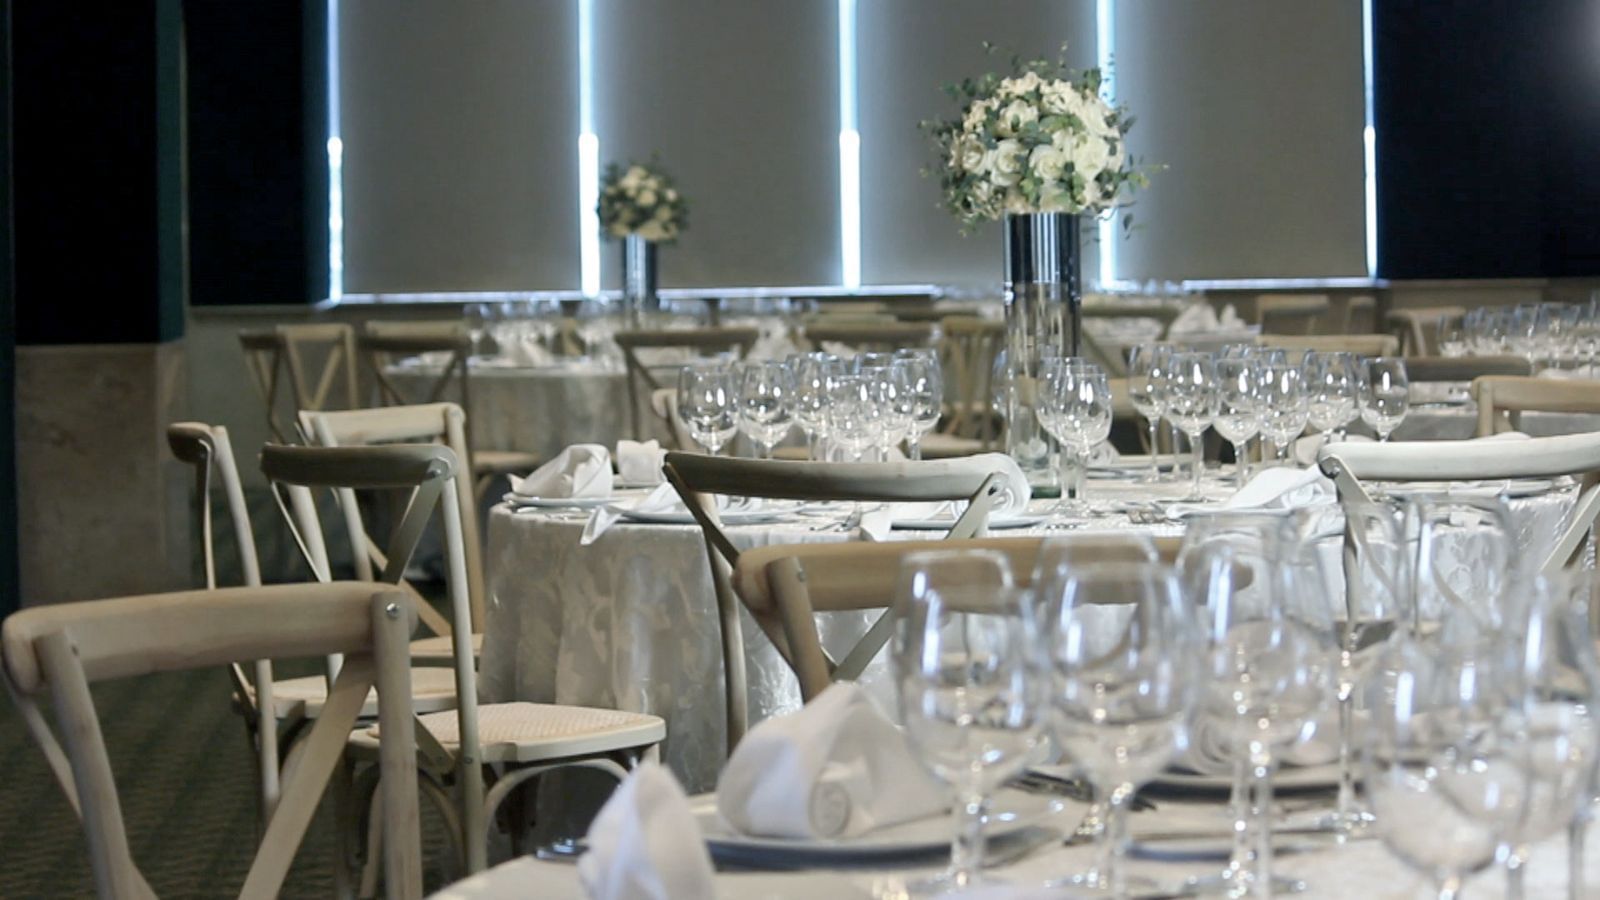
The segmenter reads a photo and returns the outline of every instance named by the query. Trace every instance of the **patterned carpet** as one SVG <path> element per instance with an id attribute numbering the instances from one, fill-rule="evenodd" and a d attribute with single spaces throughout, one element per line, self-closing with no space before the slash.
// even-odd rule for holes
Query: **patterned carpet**
<path id="1" fill-rule="evenodd" d="M 93 691 L 112 761 L 134 857 L 158 895 L 164 898 L 211 898 L 236 895 L 254 853 L 257 833 L 251 754 L 241 720 L 230 707 L 230 682 L 222 669 L 150 676 L 97 685 Z M 0 695 L 0 898 L 61 898 L 93 896 L 94 888 L 82 830 L 13 706 Z M 331 803 L 326 801 L 308 833 L 281 896 L 326 898 L 332 895 Z M 423 806 L 425 881 L 429 891 L 442 886 L 449 863 L 444 835 Z"/>

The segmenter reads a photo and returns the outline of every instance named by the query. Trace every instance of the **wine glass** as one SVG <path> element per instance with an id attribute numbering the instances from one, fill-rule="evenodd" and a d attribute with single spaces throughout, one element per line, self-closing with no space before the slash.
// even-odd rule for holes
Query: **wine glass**
<path id="1" fill-rule="evenodd" d="M 1261 432 L 1273 441 L 1276 459 L 1281 463 L 1288 462 L 1288 445 L 1305 430 L 1309 416 L 1309 400 L 1300 367 L 1286 364 L 1275 364 L 1264 367 L 1260 394 Z"/>
<path id="2" fill-rule="evenodd" d="M 471 356 L 479 358 L 487 356 L 485 340 L 498 314 L 497 304 L 481 302 L 468 304 L 465 309 L 467 328 L 472 347 Z"/>
<path id="3" fill-rule="evenodd" d="M 1218 392 L 1218 404 L 1213 426 L 1219 435 L 1233 445 L 1236 462 L 1237 484 L 1242 487 L 1246 480 L 1248 469 L 1247 443 L 1260 429 L 1261 414 L 1260 387 L 1260 370 L 1253 360 L 1246 358 L 1223 358 L 1216 361 Z"/>
<path id="4" fill-rule="evenodd" d="M 1313 352 L 1306 353 L 1302 368 L 1307 387 L 1308 407 L 1308 424 L 1324 434 L 1327 440 L 1332 440 L 1335 433 L 1358 415 L 1358 395 L 1357 362 L 1355 355 L 1345 352 Z"/>
<path id="5" fill-rule="evenodd" d="M 889 365 L 865 366 L 860 369 L 862 376 L 870 381 L 869 385 L 874 402 L 878 405 L 878 435 L 876 440 L 880 459 L 887 462 L 891 457 L 892 448 L 905 438 L 911 429 L 916 407 L 905 368 L 892 365 L 892 359 Z"/>
<path id="6" fill-rule="evenodd" d="M 1094 789 L 1096 803 L 1108 808 L 1108 819 L 1100 835 L 1098 859 L 1092 871 L 1067 879 L 1068 884 L 1125 898 L 1130 880 L 1124 863 L 1128 848 L 1127 803 L 1137 788 L 1158 774 L 1176 754 L 1187 747 L 1190 721 L 1199 691 L 1199 642 L 1194 611 L 1169 566 L 1124 560 L 1067 567 L 1059 593 L 1040 597 L 1041 622 L 1052 673 L 1051 684 L 1056 737 L 1063 754 Z"/>
<path id="7" fill-rule="evenodd" d="M 1107 375 L 1097 364 L 1081 359 L 1058 360 L 1043 368 L 1041 407 L 1041 420 L 1061 445 L 1062 483 L 1061 511 L 1074 512 L 1082 507 L 1085 473 L 1095 447 L 1109 436 L 1112 417 L 1112 399 Z"/>
<path id="8" fill-rule="evenodd" d="M 1408 629 L 1423 644 L 1486 645 L 1496 640 L 1513 618 L 1509 610 L 1509 586 L 1514 576 L 1512 553 L 1517 541 L 1505 503 L 1495 498 L 1422 493 L 1405 500 L 1402 534 L 1408 546 L 1414 548 L 1409 567 L 1411 601 Z"/>
<path id="9" fill-rule="evenodd" d="M 936 427 L 942 414 L 944 390 L 941 365 L 936 351 L 929 349 L 903 349 L 895 352 L 894 365 L 903 368 L 913 403 L 912 423 L 907 435 L 908 457 L 914 461 L 922 458 L 921 439 Z"/>
<path id="10" fill-rule="evenodd" d="M 874 397 L 870 381 L 858 374 L 836 376 L 830 383 L 826 415 L 829 438 L 853 461 L 860 461 L 866 451 L 876 439 L 879 431 L 879 406 Z"/>
<path id="11" fill-rule="evenodd" d="M 813 352 L 795 356 L 791 360 L 791 371 L 794 384 L 792 415 L 806 437 L 809 459 L 822 458 L 820 443 L 825 430 L 825 415 L 830 379 L 843 371 L 838 357 L 822 352 Z"/>
<path id="12" fill-rule="evenodd" d="M 1166 376 L 1172 355 L 1172 347 L 1164 344 L 1139 344 L 1130 351 L 1128 386 L 1130 399 L 1137 412 L 1147 420 L 1150 455 L 1150 467 L 1143 481 L 1150 484 L 1159 480 L 1159 423 L 1166 409 Z"/>
<path id="13" fill-rule="evenodd" d="M 902 562 L 895 600 L 897 627 L 892 660 L 902 721 L 925 766 L 954 789 L 956 832 L 948 871 L 907 888 L 919 895 L 963 888 L 979 880 L 985 845 L 984 827 L 992 791 L 1024 768 L 1040 746 L 1047 714 L 1038 659 L 1037 628 L 1026 593 L 1016 589 L 1006 556 L 991 550 L 913 552 Z"/>
<path id="14" fill-rule="evenodd" d="M 1165 382 L 1168 418 L 1188 435 L 1192 446 L 1193 462 L 1192 485 L 1187 500 L 1203 499 L 1200 485 L 1204 464 L 1204 450 L 1203 433 L 1210 425 L 1217 408 L 1217 383 L 1215 367 L 1210 354 L 1197 352 L 1173 353 Z"/>
<path id="15" fill-rule="evenodd" d="M 1469 335 L 1460 316 L 1447 314 L 1440 316 L 1437 323 L 1436 342 L 1439 354 L 1446 357 L 1461 357 L 1467 354 L 1469 343 Z"/>
<path id="16" fill-rule="evenodd" d="M 1405 419 L 1409 404 L 1409 383 L 1404 360 L 1394 357 L 1380 357 L 1367 361 L 1362 390 L 1361 419 L 1378 434 L 1380 441 L 1386 441 Z"/>
<path id="17" fill-rule="evenodd" d="M 732 373 L 726 364 L 709 361 L 684 366 L 680 371 L 678 385 L 678 413 L 691 437 L 711 455 L 716 455 L 724 444 L 737 433 L 736 415 L 738 406 Z"/>
<path id="18" fill-rule="evenodd" d="M 793 381 L 789 368 L 779 361 L 760 361 L 741 364 L 738 379 L 738 428 L 757 447 L 758 457 L 766 459 L 771 457 L 773 447 L 786 436 L 793 424 Z"/>

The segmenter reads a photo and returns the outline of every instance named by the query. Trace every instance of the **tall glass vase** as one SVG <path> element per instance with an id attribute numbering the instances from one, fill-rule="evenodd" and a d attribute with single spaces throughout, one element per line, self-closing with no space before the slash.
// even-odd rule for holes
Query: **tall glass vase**
<path id="1" fill-rule="evenodd" d="M 623 239 L 623 292 L 625 315 L 629 328 L 638 328 L 644 326 L 648 318 L 659 310 L 657 290 L 657 248 L 655 243 L 637 235 L 629 235 Z"/>
<path id="2" fill-rule="evenodd" d="M 1003 224 L 1005 263 L 1004 293 L 1007 331 L 1005 408 L 1007 453 L 1015 459 L 1035 489 L 1055 490 L 1059 487 L 1050 457 L 1060 449 L 1038 418 L 1038 386 L 1042 360 L 1051 355 L 1077 356 L 1080 348 L 1081 304 L 1079 221 L 1076 216 L 1060 213 L 1006 214 Z"/>

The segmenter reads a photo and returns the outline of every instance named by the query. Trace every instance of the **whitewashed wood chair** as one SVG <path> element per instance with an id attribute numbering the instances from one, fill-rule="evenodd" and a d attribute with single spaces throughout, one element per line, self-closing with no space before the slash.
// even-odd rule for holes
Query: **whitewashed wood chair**
<path id="1" fill-rule="evenodd" d="M 372 321 L 357 335 L 356 345 L 378 391 L 378 406 L 402 406 L 457 400 L 470 422 L 474 421 L 470 362 L 472 343 L 465 324 L 455 321 L 391 322 Z M 471 439 L 469 431 L 469 459 L 474 482 L 474 495 L 481 499 L 499 476 L 529 473 L 542 462 L 538 454 L 526 451 L 483 447 Z M 403 358 L 435 353 L 443 359 L 438 372 L 430 377 L 417 373 L 419 383 L 415 390 L 392 378 L 391 367 Z"/>
<path id="2" fill-rule="evenodd" d="M 1011 459 L 993 453 L 931 462 L 847 463 L 737 459 L 671 451 L 665 458 L 664 473 L 702 529 L 717 605 L 723 660 L 728 750 L 733 750 L 748 726 L 748 693 L 740 603 L 730 583 L 731 571 L 742 553 L 724 530 L 712 494 L 771 499 L 880 502 L 970 501 L 946 536 L 953 538 L 971 537 L 984 531 L 990 511 L 1020 475 Z M 888 640 L 892 622 L 883 616 L 841 666 L 858 673 Z M 758 620 L 774 644 L 782 640 L 781 632 Z"/>
<path id="3" fill-rule="evenodd" d="M 1330 301 L 1326 295 L 1316 294 L 1263 294 L 1256 298 L 1255 310 L 1262 334 L 1290 334 L 1309 335 L 1313 333 L 1318 323 L 1330 310 Z"/>
<path id="4" fill-rule="evenodd" d="M 891 321 L 883 324 L 863 323 L 858 324 L 818 322 L 807 324 L 801 328 L 802 339 L 814 349 L 822 349 L 824 344 L 841 344 L 858 351 L 877 351 L 886 352 L 906 348 L 932 346 L 936 329 L 929 323 L 903 323 Z"/>
<path id="5" fill-rule="evenodd" d="M 665 722 L 657 716 L 613 710 L 520 702 L 480 704 L 478 700 L 463 523 L 457 483 L 458 459 L 449 447 L 436 444 L 397 444 L 365 447 L 300 447 L 269 445 L 262 452 L 262 470 L 270 479 L 302 492 L 314 488 L 350 491 L 361 489 L 405 489 L 412 496 L 390 542 L 383 581 L 396 582 L 428 522 L 436 511 L 443 523 L 451 627 L 452 665 L 458 702 L 454 711 L 432 713 L 418 717 L 416 761 L 429 795 L 437 799 L 456 789 L 458 809 L 445 820 L 458 834 L 467 872 L 478 872 L 487 865 L 487 829 L 501 803 L 528 780 L 553 769 L 569 767 L 593 768 L 623 779 L 629 765 L 642 757 L 653 757 L 665 733 Z M 351 734 L 348 747 L 353 759 L 372 759 L 380 749 L 381 725 Z M 314 512 L 298 505 L 296 530 L 302 535 L 321 529 Z M 491 767 L 499 774 L 486 791 L 485 770 Z M 372 887 L 370 871 L 363 893 Z"/>
<path id="6" fill-rule="evenodd" d="M 685 349 L 697 356 L 713 356 L 719 354 L 736 354 L 739 359 L 747 358 L 760 335 L 759 329 L 747 327 L 711 327 L 686 329 L 640 329 L 619 331 L 613 336 L 624 357 L 631 432 L 633 439 L 643 441 L 652 436 L 645 430 L 641 417 L 642 403 L 652 399 L 656 391 L 676 387 L 661 384 L 648 361 L 640 358 L 640 351 L 671 349 Z"/>
<path id="7" fill-rule="evenodd" d="M 1532 374 L 1531 365 L 1525 357 L 1508 356 L 1410 356 L 1404 360 L 1409 381 L 1413 383 L 1424 382 L 1469 382 L 1481 376 L 1498 375 L 1528 376 Z"/>
<path id="8" fill-rule="evenodd" d="M 332 412 L 302 412 L 299 423 L 308 443 L 319 447 L 364 446 L 399 443 L 436 443 L 449 447 L 457 459 L 470 459 L 467 437 L 468 423 L 463 409 L 452 402 L 435 403 Z M 455 496 L 463 531 L 463 546 L 470 603 L 474 652 L 480 652 L 487 588 L 485 582 L 475 491 L 459 491 Z M 335 493 L 351 547 L 357 577 L 368 581 L 390 565 L 385 554 L 367 532 L 361 508 L 353 489 L 337 489 Z M 421 611 L 423 623 L 435 636 L 413 641 L 413 656 L 417 661 L 448 664 L 453 657 L 452 622 L 429 607 Z M 319 528 L 302 536 L 318 564 L 326 570 L 328 555 Z"/>
<path id="9" fill-rule="evenodd" d="M 1372 333 L 1377 331 L 1377 301 L 1372 295 L 1354 295 L 1344 298 L 1342 306 L 1342 325 L 1340 330 L 1346 334 Z"/>
<path id="10" fill-rule="evenodd" d="M 1529 376 L 1507 376 L 1493 375 L 1473 379 L 1470 392 L 1478 407 L 1477 436 L 1485 436 L 1511 430 L 1520 430 L 1521 415 L 1526 412 L 1540 412 L 1600 414 L 1600 382 L 1583 379 L 1554 379 Z"/>
<path id="11" fill-rule="evenodd" d="M 279 423 L 280 390 L 286 373 L 293 410 L 322 410 L 332 408 L 356 408 L 359 404 L 354 337 L 350 326 L 342 323 L 321 324 L 286 324 L 267 329 L 242 329 L 238 335 L 248 369 L 266 408 L 268 426 L 276 440 L 287 441 L 293 437 L 293 429 Z"/>
<path id="12" fill-rule="evenodd" d="M 406 645 L 414 620 L 403 597 L 370 584 L 332 583 L 233 588 L 151 595 L 37 607 L 12 614 L 0 629 L 5 684 L 86 832 L 91 865 L 101 898 L 149 898 L 155 895 L 132 858 L 113 775 L 90 690 L 91 683 L 152 673 L 225 666 L 237 660 L 345 655 L 323 715 L 284 774 L 282 789 L 239 896 L 254 898 L 276 897 L 370 689 L 376 688 L 386 737 L 377 755 L 383 778 L 384 871 L 389 898 L 421 897 L 420 843 L 410 697 L 406 682 Z M 47 695 L 55 710 L 57 738 L 35 701 Z"/>
<path id="13" fill-rule="evenodd" d="M 1451 305 L 1392 310 L 1385 315 L 1385 325 L 1401 342 L 1403 351 L 1407 357 L 1434 354 L 1439 352 L 1436 329 L 1441 320 L 1459 321 L 1466 315 L 1466 309 L 1460 306 Z"/>
<path id="14" fill-rule="evenodd" d="M 1146 558 L 1141 548 L 1120 535 L 1072 535 L 1069 540 L 1034 537 L 985 538 L 895 542 L 773 545 L 749 550 L 741 555 L 733 569 L 732 584 L 739 598 L 765 631 L 779 635 L 774 643 L 798 679 L 804 701 L 808 702 L 834 682 L 858 678 L 864 665 L 846 665 L 836 661 L 823 648 L 817 627 L 817 614 L 891 609 L 902 563 L 909 554 L 930 551 L 994 550 L 1006 555 L 1018 587 L 1031 587 L 1042 552 L 1054 545 L 1073 550 L 1075 558 L 1099 561 L 1127 561 Z M 1149 543 L 1158 558 L 1170 563 L 1178 554 L 1179 538 L 1158 538 Z"/>
<path id="15" fill-rule="evenodd" d="M 985 319 L 973 316 L 952 316 L 942 319 L 940 324 L 944 377 L 953 390 L 953 400 L 948 414 L 938 430 L 923 439 L 923 455 L 929 459 L 968 455 L 993 449 L 999 434 L 999 421 L 993 407 L 993 374 L 996 358 L 1005 345 L 1005 326 L 1003 321 Z"/>

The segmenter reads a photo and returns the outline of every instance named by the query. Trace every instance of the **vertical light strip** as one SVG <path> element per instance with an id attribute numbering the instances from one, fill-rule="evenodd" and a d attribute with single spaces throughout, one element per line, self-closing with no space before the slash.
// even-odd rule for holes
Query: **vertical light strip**
<path id="1" fill-rule="evenodd" d="M 840 0 L 838 8 L 840 125 L 839 145 L 840 172 L 841 282 L 844 287 L 855 288 L 861 285 L 860 166 L 860 138 L 857 123 L 856 16 L 857 0 Z"/>
<path id="2" fill-rule="evenodd" d="M 344 262 L 343 258 L 342 159 L 339 21 L 339 0 L 328 0 L 326 32 L 327 46 L 327 149 L 329 180 L 328 249 L 329 299 L 335 301 L 342 299 Z"/>
<path id="3" fill-rule="evenodd" d="M 1113 62 L 1115 39 L 1115 25 L 1114 0 L 1096 0 L 1095 14 L 1096 22 L 1096 63 L 1103 75 L 1102 93 L 1108 102 L 1115 102 L 1115 80 Z M 1117 280 L 1117 236 L 1115 214 L 1101 217 L 1098 222 L 1099 282 L 1107 287 Z"/>
<path id="4" fill-rule="evenodd" d="M 600 292 L 600 229 L 597 210 L 599 187 L 599 143 L 593 123 L 593 0 L 577 0 L 578 22 L 579 152 L 579 223 L 580 231 L 581 289 L 585 295 L 594 296 Z"/>
<path id="5" fill-rule="evenodd" d="M 1363 75 L 1364 79 L 1364 119 L 1363 142 L 1365 219 L 1365 256 L 1368 277 L 1376 278 L 1378 270 L 1377 231 L 1376 164 L 1374 97 L 1374 61 L 1373 0 L 1362 0 Z"/>

